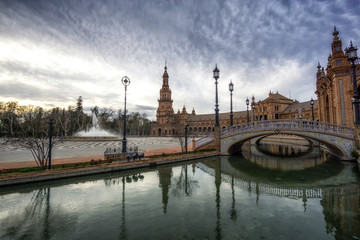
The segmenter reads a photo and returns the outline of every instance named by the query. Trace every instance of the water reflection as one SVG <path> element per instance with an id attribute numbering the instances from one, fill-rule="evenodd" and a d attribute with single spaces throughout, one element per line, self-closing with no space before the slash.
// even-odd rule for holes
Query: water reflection
<path id="1" fill-rule="evenodd" d="M 61 207 L 52 208 L 51 203 L 51 188 L 43 188 L 34 191 L 30 200 L 23 210 L 14 214 L 9 214 L 8 216 L 1 220 L 1 232 L 3 232 L 0 236 L 3 239 L 51 239 L 56 232 L 60 231 L 72 231 L 72 223 L 76 222 L 76 218 L 73 218 L 67 215 L 66 212 L 62 211 Z M 57 219 L 53 219 L 55 215 Z M 13 206 L 7 206 L 10 208 Z"/>
<path id="2" fill-rule="evenodd" d="M 236 221 L 237 219 L 237 214 L 235 206 L 236 201 L 235 198 L 234 181 L 234 176 L 230 176 L 232 177 L 231 182 L 232 199 L 232 203 L 230 212 L 231 220 Z"/>
<path id="3" fill-rule="evenodd" d="M 121 173 L 94 176 L 92 180 L 83 181 L 69 180 L 69 184 L 31 190 L 32 198 L 22 199 L 23 205 L 16 203 L 17 195 L 28 196 L 30 192 L 10 193 L 0 194 L 1 203 L 0 208 L 0 238 L 5 239 L 97 239 L 101 238 L 112 239 L 307 239 L 348 239 L 360 237 L 360 196 L 358 173 L 354 171 L 354 165 L 343 163 L 315 149 L 306 154 L 296 157 L 299 165 L 302 158 L 306 162 L 309 156 L 317 157 L 317 164 L 300 168 L 277 168 L 275 162 L 284 160 L 273 155 L 267 160 L 275 164 L 265 164 L 265 159 L 247 159 L 241 156 L 227 156 L 210 158 L 202 161 L 163 166 Z M 8 211 L 5 206 L 16 206 Z M 252 153 L 258 154 L 255 149 Z"/>
<path id="4" fill-rule="evenodd" d="M 313 147 L 298 145 L 294 145 L 286 144 L 285 147 L 280 144 L 272 143 L 271 144 L 249 145 L 245 145 L 242 150 L 242 155 L 252 163 L 262 167 L 270 169 L 287 170 L 301 170 L 314 167 L 320 165 L 326 161 L 328 157 L 325 151 L 317 147 Z"/>
<path id="5" fill-rule="evenodd" d="M 267 155 L 284 158 L 293 158 L 298 157 L 309 154 L 309 153 L 318 148 L 315 148 L 310 145 L 296 145 L 288 143 L 280 142 L 282 143 L 266 142 L 262 142 L 259 144 L 255 145 L 257 150 Z"/>
<path id="6" fill-rule="evenodd" d="M 121 228 L 119 239 L 124 239 L 124 240 L 128 239 L 128 236 L 126 226 L 126 216 L 125 199 L 125 177 L 122 177 L 121 181 L 122 183 L 122 194 L 121 211 L 121 223 L 120 230 Z"/>
<path id="7" fill-rule="evenodd" d="M 163 167 L 165 168 L 161 168 L 158 170 L 159 182 L 159 186 L 162 190 L 162 199 L 163 209 L 163 213 L 166 214 L 167 210 L 167 206 L 169 198 L 169 190 L 171 185 L 172 171 L 172 167 Z"/>
<path id="8" fill-rule="evenodd" d="M 221 161 L 217 161 L 214 163 L 215 167 L 215 177 L 216 195 L 216 226 L 214 231 L 215 233 L 215 238 L 219 240 L 220 239 L 222 239 L 221 219 L 220 205 L 221 203 L 220 189 L 221 181 Z"/>
<path id="9" fill-rule="evenodd" d="M 188 165 L 186 165 L 181 167 L 181 170 L 179 176 L 175 177 L 174 180 L 174 186 L 172 192 L 173 196 L 178 197 L 187 196 L 187 197 L 191 196 L 194 191 L 199 187 L 198 182 L 194 180 L 192 176 L 188 174 Z"/>

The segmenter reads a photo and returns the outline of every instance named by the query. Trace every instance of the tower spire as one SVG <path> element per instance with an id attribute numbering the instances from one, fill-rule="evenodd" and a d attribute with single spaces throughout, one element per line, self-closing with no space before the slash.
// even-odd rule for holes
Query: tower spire
<path id="1" fill-rule="evenodd" d="M 339 36 L 339 30 L 338 32 L 335 25 L 334 27 L 333 36 L 334 36 L 333 40 L 338 40 L 339 39 L 338 34 Z"/>
<path id="2" fill-rule="evenodd" d="M 169 85 L 168 84 L 169 74 L 168 76 L 167 69 L 167 63 L 165 62 L 164 72 L 162 77 L 163 79 L 163 87 L 169 88 L 168 87 Z"/>

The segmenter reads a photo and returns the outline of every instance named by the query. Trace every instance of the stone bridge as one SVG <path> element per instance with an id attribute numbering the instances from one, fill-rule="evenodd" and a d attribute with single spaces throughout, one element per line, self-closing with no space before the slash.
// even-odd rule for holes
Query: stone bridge
<path id="1" fill-rule="evenodd" d="M 223 129 L 220 132 L 220 153 L 227 155 L 234 153 L 233 152 L 238 151 L 240 146 L 247 141 L 256 138 L 279 134 L 283 134 L 296 135 L 307 139 L 311 142 L 318 141 L 332 149 L 332 153 L 340 157 L 347 158 L 351 158 L 351 153 L 355 147 L 355 132 L 354 128 L 334 124 L 302 120 L 270 120 L 266 121 L 257 121 L 238 125 Z M 195 141 L 195 149 L 206 148 L 215 144 L 214 132 Z"/>

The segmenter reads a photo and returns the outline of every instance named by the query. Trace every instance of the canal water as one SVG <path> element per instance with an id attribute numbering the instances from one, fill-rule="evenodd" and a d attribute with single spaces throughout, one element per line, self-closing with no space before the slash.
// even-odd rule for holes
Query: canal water
<path id="1" fill-rule="evenodd" d="M 360 196 L 358 168 L 353 164 L 344 163 L 328 155 L 319 148 L 293 145 L 263 144 L 259 146 L 246 146 L 239 155 L 208 158 L 203 160 L 124 172 L 120 172 L 33 184 L 0 188 L 0 239 L 232 239 L 360 239 Z"/>

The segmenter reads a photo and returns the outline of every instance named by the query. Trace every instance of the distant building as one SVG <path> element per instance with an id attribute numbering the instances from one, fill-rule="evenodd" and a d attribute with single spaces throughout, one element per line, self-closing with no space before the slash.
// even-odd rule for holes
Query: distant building
<path id="1" fill-rule="evenodd" d="M 348 61 L 348 57 L 344 52 L 342 48 L 342 42 L 338 35 L 339 33 L 334 26 L 333 39 L 331 46 L 331 54 L 329 54 L 328 61 L 325 72 L 324 68 L 319 63 L 317 67 L 316 80 L 316 92 L 318 99 L 318 110 L 319 120 L 322 122 L 326 122 L 354 127 L 354 117 L 352 101 L 353 95 L 353 84 L 351 62 Z M 356 75 L 360 76 L 360 67 L 358 63 L 356 66 Z M 359 86 L 359 76 L 356 80 L 358 86 Z"/>
<path id="2" fill-rule="evenodd" d="M 171 91 L 169 85 L 169 77 L 166 65 L 162 76 L 163 80 L 162 88 L 160 90 L 160 97 L 158 100 L 158 106 L 156 114 L 156 121 L 152 125 L 152 136 L 175 136 L 183 133 L 185 125 L 189 124 L 189 135 L 204 135 L 214 131 L 215 117 L 215 113 L 205 114 L 196 114 L 194 108 L 191 113 L 188 113 L 184 105 L 181 112 L 179 109 L 175 114 L 172 105 L 173 101 L 171 97 Z M 292 119 L 297 119 L 301 118 L 305 120 L 312 120 L 312 107 L 309 101 L 300 103 L 300 102 L 285 97 L 277 92 L 275 93 L 270 92 L 268 97 L 261 101 L 256 102 L 253 95 L 249 108 L 249 121 L 253 121 L 256 113 L 257 120 Z M 247 122 L 247 111 L 239 111 L 233 113 L 233 124 L 235 125 Z M 230 126 L 230 112 L 226 113 L 220 113 L 219 115 L 220 127 L 225 128 Z M 313 110 L 315 120 L 318 120 L 317 100 L 314 100 Z M 255 107 L 253 110 L 252 106 L 254 102 Z"/>

